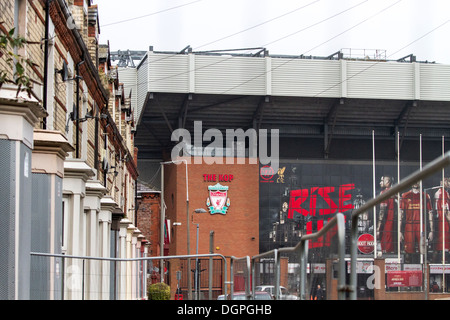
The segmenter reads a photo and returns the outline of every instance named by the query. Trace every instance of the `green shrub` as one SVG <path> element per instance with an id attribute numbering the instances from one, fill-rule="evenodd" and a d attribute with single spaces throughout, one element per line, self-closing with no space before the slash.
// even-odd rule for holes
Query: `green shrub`
<path id="1" fill-rule="evenodd" d="M 148 288 L 148 299 L 151 300 L 170 300 L 171 293 L 170 292 L 170 287 L 165 283 L 157 283 L 150 285 Z"/>

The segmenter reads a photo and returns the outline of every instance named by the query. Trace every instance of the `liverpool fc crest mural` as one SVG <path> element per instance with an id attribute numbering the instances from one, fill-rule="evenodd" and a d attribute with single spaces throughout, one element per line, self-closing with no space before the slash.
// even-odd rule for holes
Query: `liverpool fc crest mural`
<path id="1" fill-rule="evenodd" d="M 229 206 L 230 206 L 230 200 L 227 195 L 228 190 L 229 186 L 224 186 L 219 183 L 215 185 L 208 187 L 209 195 L 206 202 L 208 208 L 211 214 L 226 214 Z"/>

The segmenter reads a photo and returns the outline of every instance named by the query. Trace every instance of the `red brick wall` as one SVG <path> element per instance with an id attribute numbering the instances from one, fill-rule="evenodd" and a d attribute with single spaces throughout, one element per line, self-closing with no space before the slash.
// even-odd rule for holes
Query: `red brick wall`
<path id="1" fill-rule="evenodd" d="M 148 256 L 156 256 L 160 255 L 159 251 L 159 247 L 160 205 L 160 194 L 152 192 L 145 192 L 140 194 L 140 198 L 138 200 L 139 208 L 137 214 L 137 226 L 144 236 L 149 243 Z"/>
<path id="2" fill-rule="evenodd" d="M 199 223 L 199 253 L 209 253 L 209 247 L 210 231 L 214 231 L 214 241 L 215 253 L 219 253 L 225 256 L 233 256 L 240 257 L 248 255 L 252 256 L 259 253 L 259 168 L 258 164 L 248 164 L 248 159 L 246 164 L 195 164 L 193 159 L 188 166 L 189 208 L 190 222 L 190 254 L 195 254 L 196 248 L 196 224 Z M 186 168 L 184 163 L 178 165 L 170 164 L 165 166 L 164 172 L 165 180 L 165 200 L 167 208 L 165 216 L 173 222 L 181 222 L 181 225 L 172 227 L 172 242 L 170 246 L 169 255 L 187 254 L 187 232 L 186 224 L 187 220 L 186 199 Z M 207 209 L 206 201 L 209 195 L 208 187 L 218 183 L 229 187 L 228 194 L 231 203 L 226 215 L 205 213 L 198 214 L 192 212 L 198 208 Z M 232 181 L 219 182 L 218 178 L 220 174 L 234 175 Z M 204 174 L 216 174 L 216 181 L 205 181 Z"/>

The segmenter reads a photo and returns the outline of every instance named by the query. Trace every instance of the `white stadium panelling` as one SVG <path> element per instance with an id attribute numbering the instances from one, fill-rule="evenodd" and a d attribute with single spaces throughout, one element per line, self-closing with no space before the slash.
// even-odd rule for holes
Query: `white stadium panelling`
<path id="1" fill-rule="evenodd" d="M 118 73 L 120 82 L 124 84 L 124 88 L 125 92 L 124 93 L 125 97 L 129 97 L 131 92 L 131 106 L 134 111 L 135 120 L 137 120 L 136 115 L 140 114 L 140 110 L 142 107 L 142 101 L 140 101 L 137 94 L 138 92 L 138 82 L 136 68 L 130 68 L 118 68 Z M 141 91 L 146 88 L 140 88 Z"/>
<path id="2" fill-rule="evenodd" d="M 272 61 L 272 95 L 277 96 L 333 97 L 340 97 L 341 86 L 340 83 L 340 62 L 328 60 L 313 60 L 274 58 Z"/>
<path id="3" fill-rule="evenodd" d="M 347 98 L 354 98 L 381 99 L 406 100 L 414 100 L 414 65 L 409 63 L 379 62 L 348 61 L 347 66 L 347 75 L 345 81 L 347 81 Z"/>
<path id="4" fill-rule="evenodd" d="M 234 94 L 257 95 L 265 95 L 266 81 L 265 59 L 261 58 L 220 56 L 203 56 L 197 55 L 195 61 L 195 92 L 209 94 Z"/>
<path id="5" fill-rule="evenodd" d="M 149 74 L 148 65 L 148 59 L 145 59 L 142 63 L 142 68 L 139 68 L 137 72 L 137 90 L 138 90 L 136 95 L 137 97 L 137 105 L 135 110 L 137 110 L 136 114 L 135 115 L 135 121 L 139 121 L 139 116 L 141 113 L 145 100 L 147 93 L 149 77 L 148 74 Z"/>
<path id="6" fill-rule="evenodd" d="M 308 97 L 371 99 L 412 100 L 450 101 L 450 65 L 377 61 L 363 61 L 264 57 L 244 57 L 240 56 L 188 54 L 162 54 L 149 52 L 147 61 L 141 64 L 138 69 L 138 105 L 148 92 L 248 95 L 262 95 Z"/>
<path id="7" fill-rule="evenodd" d="M 426 64 L 420 64 L 420 97 L 422 100 L 441 101 L 450 101 L 450 65 Z"/>
<path id="8" fill-rule="evenodd" d="M 149 53 L 148 57 L 149 63 L 149 73 L 148 92 L 162 92 L 185 93 L 189 91 L 189 55 L 165 54 L 157 54 Z"/>

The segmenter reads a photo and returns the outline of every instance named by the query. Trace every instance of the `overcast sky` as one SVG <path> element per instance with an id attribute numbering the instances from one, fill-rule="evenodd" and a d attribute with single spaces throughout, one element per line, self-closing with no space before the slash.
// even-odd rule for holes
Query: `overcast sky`
<path id="1" fill-rule="evenodd" d="M 153 46 L 155 51 L 179 51 L 189 45 L 196 51 L 263 47 L 268 49 L 270 54 L 327 56 L 342 49 L 351 48 L 355 54 L 357 49 L 373 49 L 386 50 L 387 59 L 397 59 L 413 53 L 419 61 L 433 61 L 450 64 L 450 0 L 444 0 L 190 0 L 93 0 L 94 4 L 99 4 L 100 38 L 101 43 L 110 42 L 111 51 L 124 50 L 147 50 L 149 46 Z"/>

